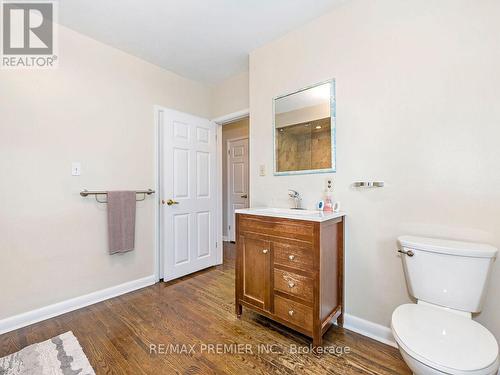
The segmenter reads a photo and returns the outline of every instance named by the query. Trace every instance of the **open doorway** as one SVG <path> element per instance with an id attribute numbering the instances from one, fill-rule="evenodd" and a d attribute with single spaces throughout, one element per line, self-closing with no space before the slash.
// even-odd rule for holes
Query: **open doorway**
<path id="1" fill-rule="evenodd" d="M 227 123 L 222 126 L 222 179 L 221 183 L 222 187 L 222 231 L 223 241 L 235 242 L 235 235 L 234 212 L 236 209 L 249 207 L 250 198 L 249 193 L 249 118 L 245 117 L 232 122 Z"/>

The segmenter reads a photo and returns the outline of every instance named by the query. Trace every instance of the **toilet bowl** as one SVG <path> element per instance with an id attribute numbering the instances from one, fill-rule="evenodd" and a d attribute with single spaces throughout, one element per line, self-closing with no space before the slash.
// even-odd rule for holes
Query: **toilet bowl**
<path id="1" fill-rule="evenodd" d="M 392 332 L 404 359 L 414 374 L 421 375 L 449 374 L 458 375 L 496 375 L 500 365 L 498 345 L 496 339 L 485 327 L 465 316 L 437 307 L 419 304 L 406 304 L 400 306 L 394 311 L 391 324 Z"/>
<path id="2" fill-rule="evenodd" d="M 492 265 L 497 255 L 497 249 L 489 245 L 411 236 L 398 237 L 398 242 L 409 293 L 417 300 L 417 304 L 405 304 L 398 307 L 393 313 L 391 323 L 392 332 L 405 362 L 416 375 L 448 374 L 453 375 L 497 375 L 500 364 L 498 343 L 493 335 L 484 327 L 472 319 L 472 314 L 481 311 Z"/>

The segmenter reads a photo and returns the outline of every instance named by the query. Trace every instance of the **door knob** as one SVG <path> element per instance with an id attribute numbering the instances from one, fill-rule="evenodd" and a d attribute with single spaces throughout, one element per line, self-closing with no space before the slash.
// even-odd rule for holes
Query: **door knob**
<path id="1" fill-rule="evenodd" d="M 294 310 L 289 310 L 288 313 L 291 317 L 292 316 L 294 315 Z"/>
<path id="2" fill-rule="evenodd" d="M 241 194 L 241 198 L 248 198 L 248 195 L 246 194 L 242 195 Z"/>
<path id="3" fill-rule="evenodd" d="M 180 203 L 171 199 L 168 199 L 166 202 L 167 205 L 169 206 L 177 204 L 178 204 Z M 162 203 L 165 204 L 165 202 L 166 201 L 162 200 Z"/>
<path id="4" fill-rule="evenodd" d="M 265 254 L 267 254 L 269 250 L 268 249 L 264 249 L 261 251 Z"/>
<path id="5" fill-rule="evenodd" d="M 291 282 L 288 283 L 289 288 L 291 288 L 295 287 L 295 283 Z"/>
<path id="6" fill-rule="evenodd" d="M 293 261 L 295 257 L 294 255 L 289 255 L 288 257 L 290 261 Z"/>

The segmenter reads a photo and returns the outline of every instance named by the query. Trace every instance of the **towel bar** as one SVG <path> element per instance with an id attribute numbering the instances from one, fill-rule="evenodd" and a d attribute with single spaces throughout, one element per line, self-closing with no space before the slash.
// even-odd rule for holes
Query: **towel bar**
<path id="1" fill-rule="evenodd" d="M 81 197 L 86 197 L 90 195 L 94 195 L 97 202 L 102 203 L 107 203 L 107 201 L 105 200 L 99 200 L 98 197 L 100 195 L 107 195 L 107 191 L 90 191 L 86 189 L 85 189 L 80 192 Z M 151 189 L 147 189 L 149 190 L 138 190 L 134 192 L 137 194 L 142 194 L 142 198 L 138 199 L 135 200 L 137 201 L 144 201 L 146 197 L 146 195 L 150 195 L 155 193 L 155 191 Z"/>
<path id="2" fill-rule="evenodd" d="M 384 185 L 385 185 L 383 181 L 358 181 L 356 182 L 355 182 L 351 185 L 355 188 L 365 188 L 384 187 Z"/>

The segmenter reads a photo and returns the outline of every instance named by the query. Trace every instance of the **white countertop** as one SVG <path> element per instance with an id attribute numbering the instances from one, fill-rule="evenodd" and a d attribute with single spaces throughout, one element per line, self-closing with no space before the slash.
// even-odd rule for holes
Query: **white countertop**
<path id="1" fill-rule="evenodd" d="M 269 208 L 263 207 L 261 208 L 253 208 L 239 209 L 235 210 L 235 214 L 236 213 L 261 216 L 285 218 L 288 219 L 303 220 L 307 221 L 322 222 L 341 217 L 345 216 L 345 213 L 341 211 L 339 212 L 325 212 L 317 210 L 288 209 L 286 208 Z"/>

